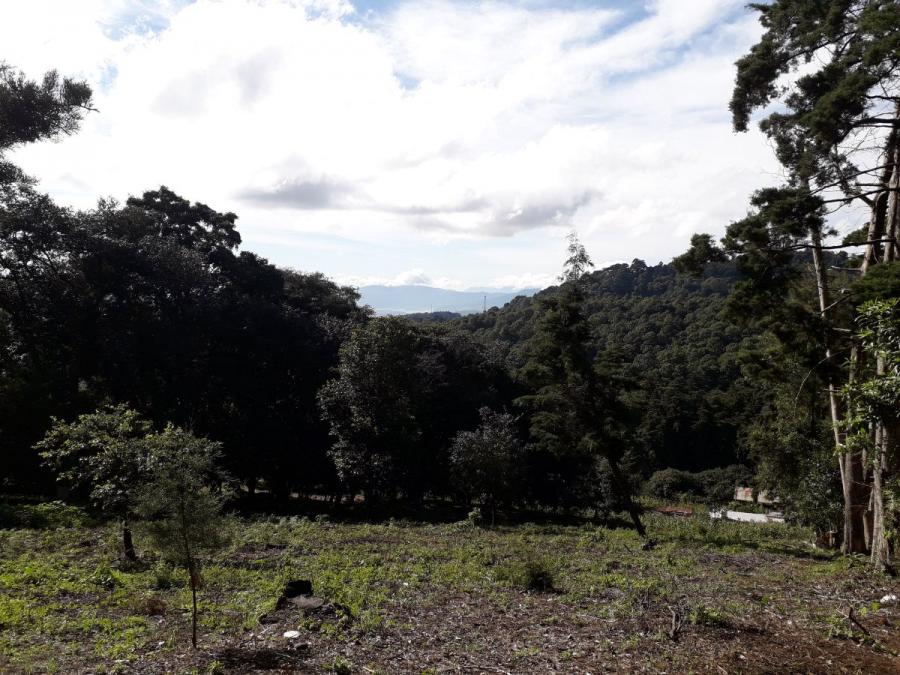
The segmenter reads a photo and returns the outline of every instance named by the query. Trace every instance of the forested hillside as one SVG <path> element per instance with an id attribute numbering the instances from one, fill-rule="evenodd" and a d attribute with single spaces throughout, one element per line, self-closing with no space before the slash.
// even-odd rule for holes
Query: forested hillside
<path id="1" fill-rule="evenodd" d="M 759 331 L 739 326 L 725 314 L 727 299 L 739 275 L 733 265 L 723 263 L 711 268 L 699 279 L 680 274 L 671 263 L 649 266 L 637 259 L 631 265 L 619 264 L 583 276 L 586 299 L 584 307 L 590 327 L 592 353 L 610 364 L 625 381 L 638 410 L 634 454 L 641 459 L 642 471 L 669 466 L 697 471 L 748 460 L 744 439 L 750 424 L 758 417 L 766 402 L 763 383 L 745 377 L 740 364 L 751 358 L 747 352 Z M 531 298 L 519 297 L 502 308 L 457 319 L 453 322 L 488 343 L 495 341 L 509 345 L 512 369 L 519 369 L 528 361 L 529 345 L 541 316 L 560 289 L 552 286 Z"/>

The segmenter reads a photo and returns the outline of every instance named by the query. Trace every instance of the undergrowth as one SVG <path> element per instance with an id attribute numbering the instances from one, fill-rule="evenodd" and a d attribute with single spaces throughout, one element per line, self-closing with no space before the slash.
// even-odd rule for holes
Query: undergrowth
<path id="1" fill-rule="evenodd" d="M 609 620 L 638 615 L 653 608 L 682 601 L 685 580 L 708 579 L 698 592 L 709 594 L 694 601 L 686 618 L 693 627 L 720 628 L 732 625 L 731 615 L 741 609 L 709 601 L 712 596 L 744 583 L 741 577 L 716 571 L 706 558 L 726 555 L 750 565 L 761 552 L 804 562 L 792 576 L 799 583 L 815 583 L 857 572 L 853 561 L 818 552 L 808 544 L 812 534 L 793 526 L 744 524 L 646 514 L 648 535 L 655 545 L 646 551 L 634 530 L 588 524 L 571 526 L 534 524 L 473 529 L 471 523 L 427 525 L 399 521 L 382 524 L 341 524 L 297 518 L 233 519 L 231 548 L 204 563 L 201 598 L 201 643 L 260 629 L 260 619 L 272 613 L 287 581 L 310 578 L 314 592 L 335 608 L 333 617 L 315 622 L 295 621 L 300 630 L 315 630 L 325 639 L 341 641 L 382 629 L 392 606 L 436 602 L 446 593 L 475 593 L 502 607 L 552 594 L 557 612 L 548 622 L 581 621 L 576 610 L 585 602 L 595 603 Z M 162 653 L 185 648 L 190 594 L 184 572 L 160 562 L 141 548 L 140 532 L 135 538 L 142 562 L 128 567 L 120 562 L 116 524 L 93 525 L 70 510 L 53 505 L 30 509 L 46 518 L 32 527 L 0 530 L 0 671 L 48 670 L 53 663 L 78 662 L 98 670 L 128 663 L 151 650 Z M 792 607 L 793 598 L 768 595 L 759 604 L 769 610 Z M 823 634 L 838 635 L 837 622 L 828 616 L 818 619 Z M 346 665 L 335 661 L 333 671 L 338 672 Z"/>

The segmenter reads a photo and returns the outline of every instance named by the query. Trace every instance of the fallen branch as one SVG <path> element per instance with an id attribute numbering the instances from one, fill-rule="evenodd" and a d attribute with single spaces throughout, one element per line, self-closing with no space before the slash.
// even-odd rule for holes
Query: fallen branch
<path id="1" fill-rule="evenodd" d="M 866 627 L 861 624 L 860 621 L 855 618 L 853 614 L 853 610 L 852 605 L 848 610 L 846 617 L 852 625 L 856 625 L 865 635 L 869 636 L 870 634 Z"/>

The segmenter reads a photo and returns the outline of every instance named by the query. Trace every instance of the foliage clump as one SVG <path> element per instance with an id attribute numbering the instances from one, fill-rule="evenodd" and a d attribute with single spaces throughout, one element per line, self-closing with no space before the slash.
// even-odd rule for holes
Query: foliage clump
<path id="1" fill-rule="evenodd" d="M 499 565 L 494 572 L 495 580 L 526 591 L 539 592 L 548 592 L 554 589 L 555 576 L 553 564 L 545 558 L 530 557 L 523 561 L 512 561 Z"/>
<path id="2" fill-rule="evenodd" d="M 648 495 L 661 499 L 671 500 L 676 499 L 699 500 L 709 503 L 721 503 L 733 501 L 736 487 L 750 485 L 753 481 L 753 472 L 747 467 L 740 465 L 733 466 L 710 469 L 699 472 L 692 472 L 670 468 L 654 472 L 644 485 L 644 492 Z"/>
<path id="3" fill-rule="evenodd" d="M 514 500 L 521 483 L 521 469 L 524 457 L 524 447 L 518 436 L 516 419 L 512 414 L 495 412 L 484 406 L 480 411 L 481 423 L 475 431 L 460 431 L 451 442 L 450 457 L 451 478 L 457 489 L 467 495 L 467 500 L 476 499 L 490 510 L 492 525 L 495 518 L 495 511 L 498 504 L 509 504 Z"/>
<path id="4" fill-rule="evenodd" d="M 144 441 L 150 429 L 150 423 L 125 405 L 104 407 L 92 413 L 81 415 L 71 424 L 53 418 L 51 428 L 36 446 L 48 466 L 54 470 L 59 481 L 85 493 L 95 509 L 106 517 L 119 519 L 122 524 L 124 553 L 129 560 L 136 558 L 131 531 L 137 489 L 146 483 L 152 468 L 151 449 Z"/>

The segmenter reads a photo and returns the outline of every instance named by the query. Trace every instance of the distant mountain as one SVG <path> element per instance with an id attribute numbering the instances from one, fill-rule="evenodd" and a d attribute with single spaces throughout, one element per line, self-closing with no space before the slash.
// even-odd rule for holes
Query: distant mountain
<path id="1" fill-rule="evenodd" d="M 534 288 L 518 290 L 498 290 L 458 291 L 419 285 L 386 286 L 382 285 L 363 286 L 358 289 L 361 295 L 360 304 L 369 305 L 380 315 L 444 312 L 453 312 L 461 314 L 468 314 L 482 311 L 483 307 L 501 307 L 518 296 L 531 296 L 539 290 Z"/>

